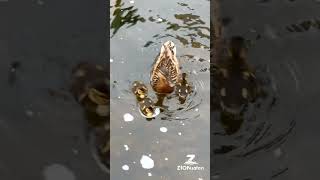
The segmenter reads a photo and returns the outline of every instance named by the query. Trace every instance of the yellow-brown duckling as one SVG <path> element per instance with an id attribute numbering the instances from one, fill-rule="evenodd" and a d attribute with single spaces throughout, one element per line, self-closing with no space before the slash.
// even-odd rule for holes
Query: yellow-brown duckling
<path id="1" fill-rule="evenodd" d="M 187 78 L 187 74 L 186 73 L 182 73 L 181 78 L 177 84 L 176 86 L 176 90 L 175 92 L 178 97 L 181 104 L 183 104 L 186 100 L 188 95 L 192 93 L 192 88 L 187 81 L 186 76 Z"/>
<path id="2" fill-rule="evenodd" d="M 243 109 L 247 103 L 254 100 L 256 96 L 257 90 L 256 82 L 253 70 L 249 65 L 247 61 L 247 50 L 244 39 L 238 36 L 233 36 L 229 44 L 229 56 L 224 64 L 219 65 L 220 79 L 219 88 L 220 100 L 220 104 L 223 110 L 235 114 L 241 113 Z"/>
<path id="3" fill-rule="evenodd" d="M 85 114 L 87 118 L 87 134 L 89 138 L 88 141 L 91 147 L 91 151 L 93 156 L 97 163 L 105 172 L 109 173 L 110 165 L 110 160 L 109 156 L 110 147 L 109 136 L 110 132 L 109 125 L 109 87 L 108 68 L 104 66 L 92 64 L 85 62 L 79 64 L 72 70 L 72 77 L 71 92 L 79 103 L 81 104 L 85 111 Z"/>
<path id="4" fill-rule="evenodd" d="M 146 85 L 140 81 L 134 81 L 133 84 L 132 91 L 136 97 L 138 101 L 140 101 L 146 98 L 148 94 L 148 89 Z"/>
<path id="5" fill-rule="evenodd" d="M 75 97 L 84 107 L 87 111 L 95 113 L 100 116 L 106 117 L 109 113 L 109 82 L 107 78 L 108 73 L 107 68 L 103 66 L 86 63 L 80 63 L 74 68 L 72 73 L 73 77 L 71 88 L 72 93 Z"/>
<path id="6" fill-rule="evenodd" d="M 153 101 L 149 98 L 147 98 L 143 99 L 143 100 L 139 102 L 139 110 L 142 115 L 148 119 L 150 119 L 158 115 L 160 112 L 159 108 L 156 107 Z"/>

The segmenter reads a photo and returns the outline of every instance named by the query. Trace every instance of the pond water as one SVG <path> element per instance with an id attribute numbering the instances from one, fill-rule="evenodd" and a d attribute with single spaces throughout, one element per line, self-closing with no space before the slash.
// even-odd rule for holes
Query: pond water
<path id="1" fill-rule="evenodd" d="M 222 1 L 220 10 L 225 24 L 225 38 L 237 35 L 241 35 L 250 42 L 248 62 L 257 70 L 257 78 L 263 81 L 268 93 L 267 98 L 251 105 L 251 111 L 246 112 L 246 117 L 237 131 L 230 134 L 226 134 L 220 119 L 219 112 L 213 112 L 211 119 L 212 166 L 211 178 L 222 180 L 262 180 L 277 179 L 282 180 L 315 179 L 319 176 L 315 169 L 319 158 L 311 159 L 317 157 L 320 146 L 316 137 L 319 137 L 319 133 L 313 130 L 319 125 L 318 116 L 316 110 L 319 105 L 319 87 L 314 77 L 319 77 L 319 72 L 315 66 L 319 67 L 317 61 L 319 55 L 317 40 L 320 36 L 319 29 L 319 5 L 314 1 L 262 1 L 232 2 Z M 310 11 L 301 11 L 306 8 Z M 230 126 L 235 125 L 230 122 Z"/>
<path id="2" fill-rule="evenodd" d="M 210 86 L 209 67 L 210 62 L 209 49 L 210 44 L 209 1 L 204 0 L 196 1 L 187 0 L 181 1 L 161 1 L 151 0 L 124 1 L 111 1 L 110 18 L 111 18 L 110 45 L 111 85 L 110 89 L 111 121 L 111 179 L 134 180 L 146 179 L 150 176 L 154 179 L 209 179 L 210 166 L 209 159 L 210 147 L 209 140 L 210 114 L 209 110 L 210 98 L 209 90 Z M 169 40 L 173 41 L 177 49 L 177 57 L 180 61 L 181 71 L 187 73 L 188 80 L 195 90 L 188 98 L 184 105 L 180 105 L 176 98 L 167 99 L 164 103 L 170 108 L 151 121 L 147 121 L 138 111 L 136 100 L 131 91 L 132 83 L 137 80 L 147 84 L 151 97 L 154 101 L 156 97 L 149 84 L 151 66 L 159 53 L 161 44 Z M 177 166 L 182 165 L 190 158 L 186 155 L 194 155 L 198 166 L 204 168 L 200 170 L 179 171 Z M 125 121 L 123 116 L 127 113 L 134 117 L 133 121 Z"/>

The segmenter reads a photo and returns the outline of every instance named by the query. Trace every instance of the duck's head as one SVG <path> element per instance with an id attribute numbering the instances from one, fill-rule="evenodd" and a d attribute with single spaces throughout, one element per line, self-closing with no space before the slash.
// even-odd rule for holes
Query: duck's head
<path id="1" fill-rule="evenodd" d="M 136 82 L 133 82 L 132 92 L 134 93 L 137 98 L 141 100 L 142 99 L 146 98 L 148 93 L 148 90 L 146 85 L 139 81 L 134 81 Z"/>
<path id="2" fill-rule="evenodd" d="M 229 53 L 231 57 L 236 58 L 245 58 L 247 54 L 247 49 L 244 38 L 243 38 L 240 36 L 233 36 L 230 41 L 229 44 Z"/>
<path id="3" fill-rule="evenodd" d="M 161 46 L 160 55 L 163 54 L 168 54 L 168 53 L 173 56 L 176 56 L 176 48 L 175 44 L 171 41 L 167 41 Z"/>

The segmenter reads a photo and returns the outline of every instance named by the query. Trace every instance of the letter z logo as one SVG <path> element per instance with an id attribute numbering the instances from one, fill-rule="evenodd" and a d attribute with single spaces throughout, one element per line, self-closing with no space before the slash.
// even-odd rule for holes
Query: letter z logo
<path id="1" fill-rule="evenodd" d="M 197 162 L 193 161 L 195 159 L 195 155 L 194 154 L 190 154 L 185 157 L 190 158 L 183 164 L 188 165 L 194 165 L 199 164 Z"/>

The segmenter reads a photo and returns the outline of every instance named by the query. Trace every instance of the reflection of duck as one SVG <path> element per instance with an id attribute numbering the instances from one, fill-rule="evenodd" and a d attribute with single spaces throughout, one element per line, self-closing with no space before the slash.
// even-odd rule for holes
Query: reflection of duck
<path id="1" fill-rule="evenodd" d="M 176 57 L 176 48 L 173 42 L 169 41 L 166 41 L 162 46 L 159 54 L 155 60 L 150 75 L 150 83 L 155 92 L 157 93 L 158 97 L 158 101 L 156 105 L 162 106 L 163 101 L 165 96 L 173 92 L 178 79 L 179 79 L 180 73 L 180 68 L 178 60 Z"/>
<path id="2" fill-rule="evenodd" d="M 254 73 L 252 69 L 247 62 L 247 50 L 244 39 L 238 36 L 234 36 L 236 37 L 232 37 L 229 46 L 229 56 L 224 63 L 219 65 L 218 76 L 219 85 L 218 88 L 220 100 L 220 104 L 223 109 L 228 112 L 235 114 L 242 112 L 247 103 L 255 100 L 257 93 L 257 88 Z"/>
<path id="3" fill-rule="evenodd" d="M 185 101 L 187 97 L 191 92 L 192 94 L 192 88 L 188 83 L 186 78 L 187 74 L 186 73 L 182 73 L 181 79 L 179 81 L 176 86 L 176 95 L 178 95 L 180 103 L 183 104 Z"/>

